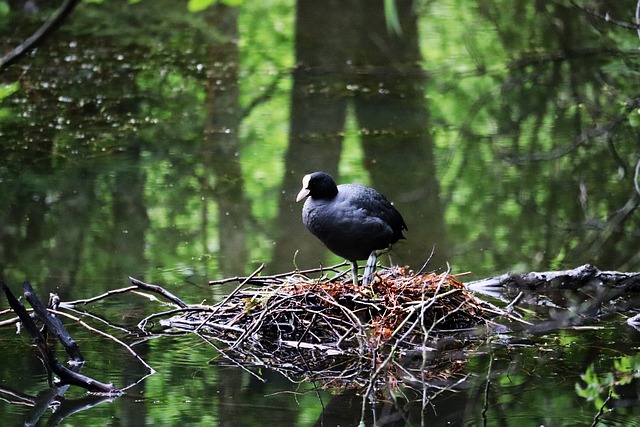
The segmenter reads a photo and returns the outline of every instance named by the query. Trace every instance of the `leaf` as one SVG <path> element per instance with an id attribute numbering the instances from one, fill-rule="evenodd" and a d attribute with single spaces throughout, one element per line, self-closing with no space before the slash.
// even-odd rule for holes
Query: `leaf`
<path id="1" fill-rule="evenodd" d="M 1 100 L 9 96 L 19 90 L 20 86 L 19 82 L 15 82 L 13 83 L 5 84 L 1 84 L 0 87 L 0 100 Z"/>
<path id="2" fill-rule="evenodd" d="M 402 35 L 402 30 L 399 19 L 396 5 L 395 0 L 384 0 L 384 7 L 385 19 L 388 32 L 397 35 Z"/>
<path id="3" fill-rule="evenodd" d="M 199 12 L 204 10 L 216 3 L 217 0 L 189 0 L 187 8 L 190 12 Z"/>
<path id="4" fill-rule="evenodd" d="M 9 15 L 11 11 L 9 6 L 7 2 L 1 1 L 0 2 L 0 16 L 4 16 L 2 17 Z"/>

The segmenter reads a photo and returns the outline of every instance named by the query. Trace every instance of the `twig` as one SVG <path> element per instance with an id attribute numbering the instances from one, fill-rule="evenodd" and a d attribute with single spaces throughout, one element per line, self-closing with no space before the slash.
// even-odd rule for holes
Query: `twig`
<path id="1" fill-rule="evenodd" d="M 239 347 L 245 339 L 259 329 L 262 324 L 262 322 L 268 313 L 273 310 L 278 306 L 286 302 L 286 298 L 284 299 L 280 299 L 273 302 L 267 301 L 260 315 L 243 333 L 236 341 L 231 348 L 232 350 Z"/>
<path id="2" fill-rule="evenodd" d="M 246 368 L 243 364 L 239 363 L 233 358 L 228 355 L 218 346 L 217 346 L 208 339 L 198 332 L 193 332 L 206 343 L 213 348 L 227 360 L 236 366 L 239 367 L 246 372 L 263 383 L 267 381 L 254 372 Z"/>
<path id="3" fill-rule="evenodd" d="M 125 328 L 114 324 L 103 318 L 99 316 L 84 310 L 80 310 L 74 307 L 68 307 L 61 304 L 59 307 L 82 316 L 86 316 L 109 327 L 110 328 L 115 329 L 126 334 L 131 333 L 130 329 Z"/>
<path id="4" fill-rule="evenodd" d="M 159 317 L 162 317 L 175 314 L 182 313 L 189 311 L 189 309 L 181 308 L 174 309 L 157 313 L 154 313 L 142 319 L 137 325 L 138 329 L 146 333 L 147 332 L 146 327 L 147 323 L 152 319 Z M 205 309 L 200 309 L 203 310 Z"/>
<path id="5" fill-rule="evenodd" d="M 132 277 L 129 277 L 130 281 L 139 288 L 142 289 L 157 293 L 158 294 L 169 300 L 177 305 L 182 308 L 187 308 L 188 304 L 184 303 L 181 299 L 174 295 L 170 292 L 159 286 L 151 284 L 146 283 Z"/>
<path id="6" fill-rule="evenodd" d="M 118 389 L 112 384 L 107 384 L 97 381 L 92 378 L 82 375 L 63 366 L 56 358 L 49 346 L 48 346 L 44 337 L 36 326 L 23 305 L 18 301 L 4 282 L 0 281 L 1 288 L 5 294 L 10 305 L 17 314 L 26 330 L 28 331 L 35 343 L 47 367 L 58 376 L 63 384 L 70 384 L 79 386 L 91 391 L 113 394 L 114 393 L 119 393 Z"/>
<path id="7" fill-rule="evenodd" d="M 21 57 L 25 55 L 47 36 L 54 31 L 73 10 L 80 0 L 66 0 L 50 19 L 45 22 L 34 34 L 18 46 L 3 56 L 0 60 L 0 71 L 2 71 Z"/>
<path id="8" fill-rule="evenodd" d="M 122 346 L 144 366 L 146 367 L 151 374 L 157 372 L 149 365 L 128 345 L 119 339 L 107 333 L 93 327 L 89 325 L 79 318 L 64 312 L 56 310 L 48 309 L 49 312 L 58 315 L 63 316 L 75 321 L 90 331 L 96 333 L 113 341 Z"/>
<path id="9" fill-rule="evenodd" d="M 505 311 L 509 313 L 511 313 L 516 305 L 522 298 L 525 295 L 523 291 L 520 291 L 518 295 L 505 307 Z"/>
<path id="10" fill-rule="evenodd" d="M 257 282 L 260 283 L 271 281 L 279 281 L 278 279 L 289 277 L 296 275 L 305 275 L 317 273 L 322 273 L 325 271 L 333 271 L 337 273 L 344 273 L 337 269 L 350 263 L 344 261 L 344 262 L 328 267 L 322 267 L 304 270 L 296 270 L 291 272 L 278 274 L 269 276 L 261 276 Z M 247 277 L 242 277 L 236 276 L 236 277 L 221 279 L 219 280 L 209 281 L 209 285 L 217 285 L 232 282 L 246 281 Z M 249 281 L 246 283 L 254 283 Z"/>
<path id="11" fill-rule="evenodd" d="M 358 317 L 354 313 L 354 312 L 336 301 L 330 295 L 326 295 L 324 298 L 320 297 L 326 302 L 339 309 L 345 314 L 350 321 L 352 321 L 352 326 L 356 328 L 356 338 L 359 342 L 359 348 L 362 349 L 364 348 L 365 344 L 363 337 L 365 334 L 365 330 L 364 326 Z"/>
<path id="12" fill-rule="evenodd" d="M 424 425 L 424 414 L 427 403 L 427 390 L 426 386 L 425 371 L 427 360 L 427 340 L 430 334 L 430 332 L 426 330 L 424 319 L 424 314 L 426 310 L 422 309 L 419 316 L 422 332 L 422 348 L 421 350 L 422 356 L 420 372 L 421 372 L 422 394 L 422 409 L 421 413 L 423 425 Z M 446 277 L 450 274 L 451 268 L 447 261 L 447 271 L 442 275 L 442 279 L 438 283 L 432 299 L 431 298 L 432 304 L 435 303 L 435 297 L 437 296 Z M 425 290 L 425 283 L 422 283 L 422 288 L 421 297 L 422 305 L 424 308 Z"/>
<path id="13" fill-rule="evenodd" d="M 124 293 L 135 290 L 140 288 L 137 286 L 129 286 L 129 287 L 112 290 L 106 292 L 100 295 L 86 299 L 80 299 L 78 300 L 61 302 L 61 307 L 67 308 L 78 305 L 85 305 L 102 299 L 108 297 L 112 295 Z"/>
<path id="14" fill-rule="evenodd" d="M 613 396 L 613 390 L 610 388 L 608 392 L 608 396 L 607 397 L 600 407 L 594 418 L 592 422 L 591 427 L 596 427 L 599 423 L 601 417 L 605 414 L 605 410 L 606 406 L 612 398 Z"/>
<path id="15" fill-rule="evenodd" d="M 417 276 L 423 273 L 429 263 L 434 255 L 435 251 L 435 245 L 433 245 L 430 253 L 420 270 L 416 273 L 416 277 Z"/>
<path id="16" fill-rule="evenodd" d="M 2 321 L 0 321 L 0 327 L 8 326 L 9 325 L 16 324 L 20 322 L 20 319 L 17 317 L 13 317 L 13 318 Z"/>
<path id="17" fill-rule="evenodd" d="M 491 378 L 493 359 L 493 353 L 491 345 L 491 341 L 489 339 L 489 364 L 487 369 L 486 384 L 484 392 L 484 399 L 483 408 L 481 414 L 483 421 L 483 425 L 486 426 L 487 424 L 487 414 L 489 406 L 490 391 L 491 383 Z"/>
<path id="18" fill-rule="evenodd" d="M 418 316 L 409 329 L 404 333 L 402 337 L 397 340 L 395 340 L 385 360 L 378 366 L 369 379 L 369 385 L 363 396 L 363 405 L 361 413 L 364 415 L 364 409 L 366 404 L 366 400 L 371 392 L 378 376 L 383 369 L 386 368 L 389 363 L 396 354 L 396 349 L 399 343 L 402 343 L 406 338 L 414 329 L 421 320 L 421 316 Z M 438 283 L 434 295 L 430 300 L 428 304 L 420 304 L 420 306 L 423 310 L 429 307 L 434 303 L 440 289 L 445 280 L 448 275 L 448 272 L 443 274 L 441 279 Z M 410 319 L 411 315 L 409 313 L 400 325 L 393 332 L 390 339 L 392 339 Z M 412 306 L 412 313 L 414 313 L 418 306 Z M 363 423 L 365 419 L 361 418 L 361 423 Z"/>
<path id="19" fill-rule="evenodd" d="M 195 330 L 197 333 L 207 321 L 208 322 L 219 310 L 223 306 L 240 291 L 241 288 L 264 269 L 265 265 L 263 262 L 253 273 L 244 280 L 224 299 L 219 303 L 209 315 Z"/>

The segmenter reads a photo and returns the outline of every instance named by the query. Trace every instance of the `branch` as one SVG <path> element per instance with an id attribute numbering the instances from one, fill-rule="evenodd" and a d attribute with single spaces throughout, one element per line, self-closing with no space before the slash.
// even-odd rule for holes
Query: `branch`
<path id="1" fill-rule="evenodd" d="M 490 278 L 469 282 L 465 284 L 469 289 L 482 291 L 492 288 L 497 288 L 509 285 L 515 285 L 520 288 L 525 287 L 525 288 L 534 289 L 544 285 L 552 285 L 556 286 L 560 289 L 577 289 L 596 280 L 599 284 L 620 287 L 640 287 L 640 273 L 635 272 L 631 273 L 612 271 L 602 271 L 590 264 L 586 264 L 579 267 L 568 270 L 541 272 L 533 272 L 522 274 L 506 273 L 502 275 Z"/>
<path id="2" fill-rule="evenodd" d="M 49 310 L 52 314 L 64 316 L 69 318 L 75 321 L 90 331 L 100 335 L 109 339 L 115 342 L 124 348 L 144 366 L 148 369 L 150 375 L 155 373 L 156 371 L 149 365 L 128 345 L 121 340 L 117 338 L 112 335 L 92 327 L 83 321 L 79 318 L 66 313 L 55 310 Z"/>
<path id="3" fill-rule="evenodd" d="M 37 319 L 40 321 L 59 339 L 67 353 L 76 363 L 80 363 L 84 361 L 78 345 L 72 338 L 58 317 L 48 312 L 47 309 L 37 297 L 29 281 L 25 281 L 23 285 L 24 296 L 34 309 L 34 313 Z"/>
<path id="4" fill-rule="evenodd" d="M 0 60 L 0 71 L 3 70 L 33 49 L 47 36 L 52 33 L 73 10 L 80 0 L 65 0 L 65 1 L 52 17 L 47 21 L 30 37 L 18 46 L 5 55 Z"/>
<path id="5" fill-rule="evenodd" d="M 118 393 L 118 389 L 112 384 L 105 384 L 71 370 L 62 365 L 56 358 L 51 349 L 47 344 L 46 340 L 29 315 L 26 309 L 17 299 L 3 281 L 0 281 L 0 285 L 7 298 L 9 304 L 18 316 L 24 327 L 28 331 L 36 345 L 47 367 L 60 378 L 60 382 L 63 384 L 77 385 L 91 391 L 107 393 Z"/>
<path id="6" fill-rule="evenodd" d="M 234 291 L 229 294 L 212 312 L 194 331 L 197 332 L 216 314 L 218 310 L 239 292 L 241 288 L 264 269 L 265 265 L 263 262 L 253 273 L 239 284 Z"/>
<path id="7" fill-rule="evenodd" d="M 279 279 L 287 278 L 296 274 L 305 275 L 317 273 L 323 274 L 327 271 L 331 271 L 342 274 L 343 272 L 337 269 L 349 264 L 346 260 L 341 263 L 327 267 L 322 267 L 305 270 L 297 270 L 286 273 L 281 273 L 269 276 L 262 276 L 256 277 L 255 273 L 248 277 L 242 277 L 238 276 L 234 277 L 211 281 L 209 281 L 209 285 L 217 285 L 232 282 L 240 282 L 244 281 L 248 284 L 252 284 L 263 285 L 274 281 L 283 282 Z"/>
<path id="8" fill-rule="evenodd" d="M 626 29 L 634 29 L 638 31 L 640 37 L 640 24 L 639 20 L 640 8 L 640 2 L 638 2 L 635 18 L 636 18 L 636 22 L 632 23 L 625 21 L 614 19 L 607 13 L 606 15 L 602 15 L 576 4 L 574 0 L 571 0 L 571 4 L 575 7 L 590 15 L 603 21 Z"/>
<path id="9" fill-rule="evenodd" d="M 177 305 L 182 308 L 186 308 L 189 306 L 179 298 L 163 288 L 157 285 L 149 284 L 136 279 L 132 277 L 129 277 L 130 281 L 139 288 L 159 294 Z"/>

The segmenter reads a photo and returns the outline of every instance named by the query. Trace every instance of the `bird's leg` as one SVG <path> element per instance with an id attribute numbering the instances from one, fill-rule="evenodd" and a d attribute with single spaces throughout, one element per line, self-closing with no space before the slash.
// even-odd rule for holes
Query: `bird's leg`
<path id="1" fill-rule="evenodd" d="M 376 264 L 378 253 L 375 249 L 370 254 L 367 260 L 363 277 L 363 285 L 369 285 L 373 281 L 373 277 L 376 269 Z"/>
<path id="2" fill-rule="evenodd" d="M 355 261 L 351 261 L 351 270 L 353 283 L 354 285 L 358 285 L 358 269 L 357 262 Z"/>

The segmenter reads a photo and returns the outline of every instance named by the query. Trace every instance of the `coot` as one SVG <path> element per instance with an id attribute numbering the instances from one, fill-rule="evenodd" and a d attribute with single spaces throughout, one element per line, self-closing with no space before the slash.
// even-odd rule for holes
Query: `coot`
<path id="1" fill-rule="evenodd" d="M 364 284 L 370 283 L 373 278 L 378 254 L 387 250 L 400 239 L 405 239 L 402 233 L 407 227 L 400 213 L 384 196 L 375 190 L 358 184 L 342 184 L 338 186 L 330 175 L 324 172 L 314 172 L 303 177 L 302 188 L 296 198 L 297 203 L 307 197 L 302 212 L 303 223 L 329 250 L 351 262 L 354 283 L 357 283 L 357 260 L 367 259 L 367 265 L 363 279 Z"/>

